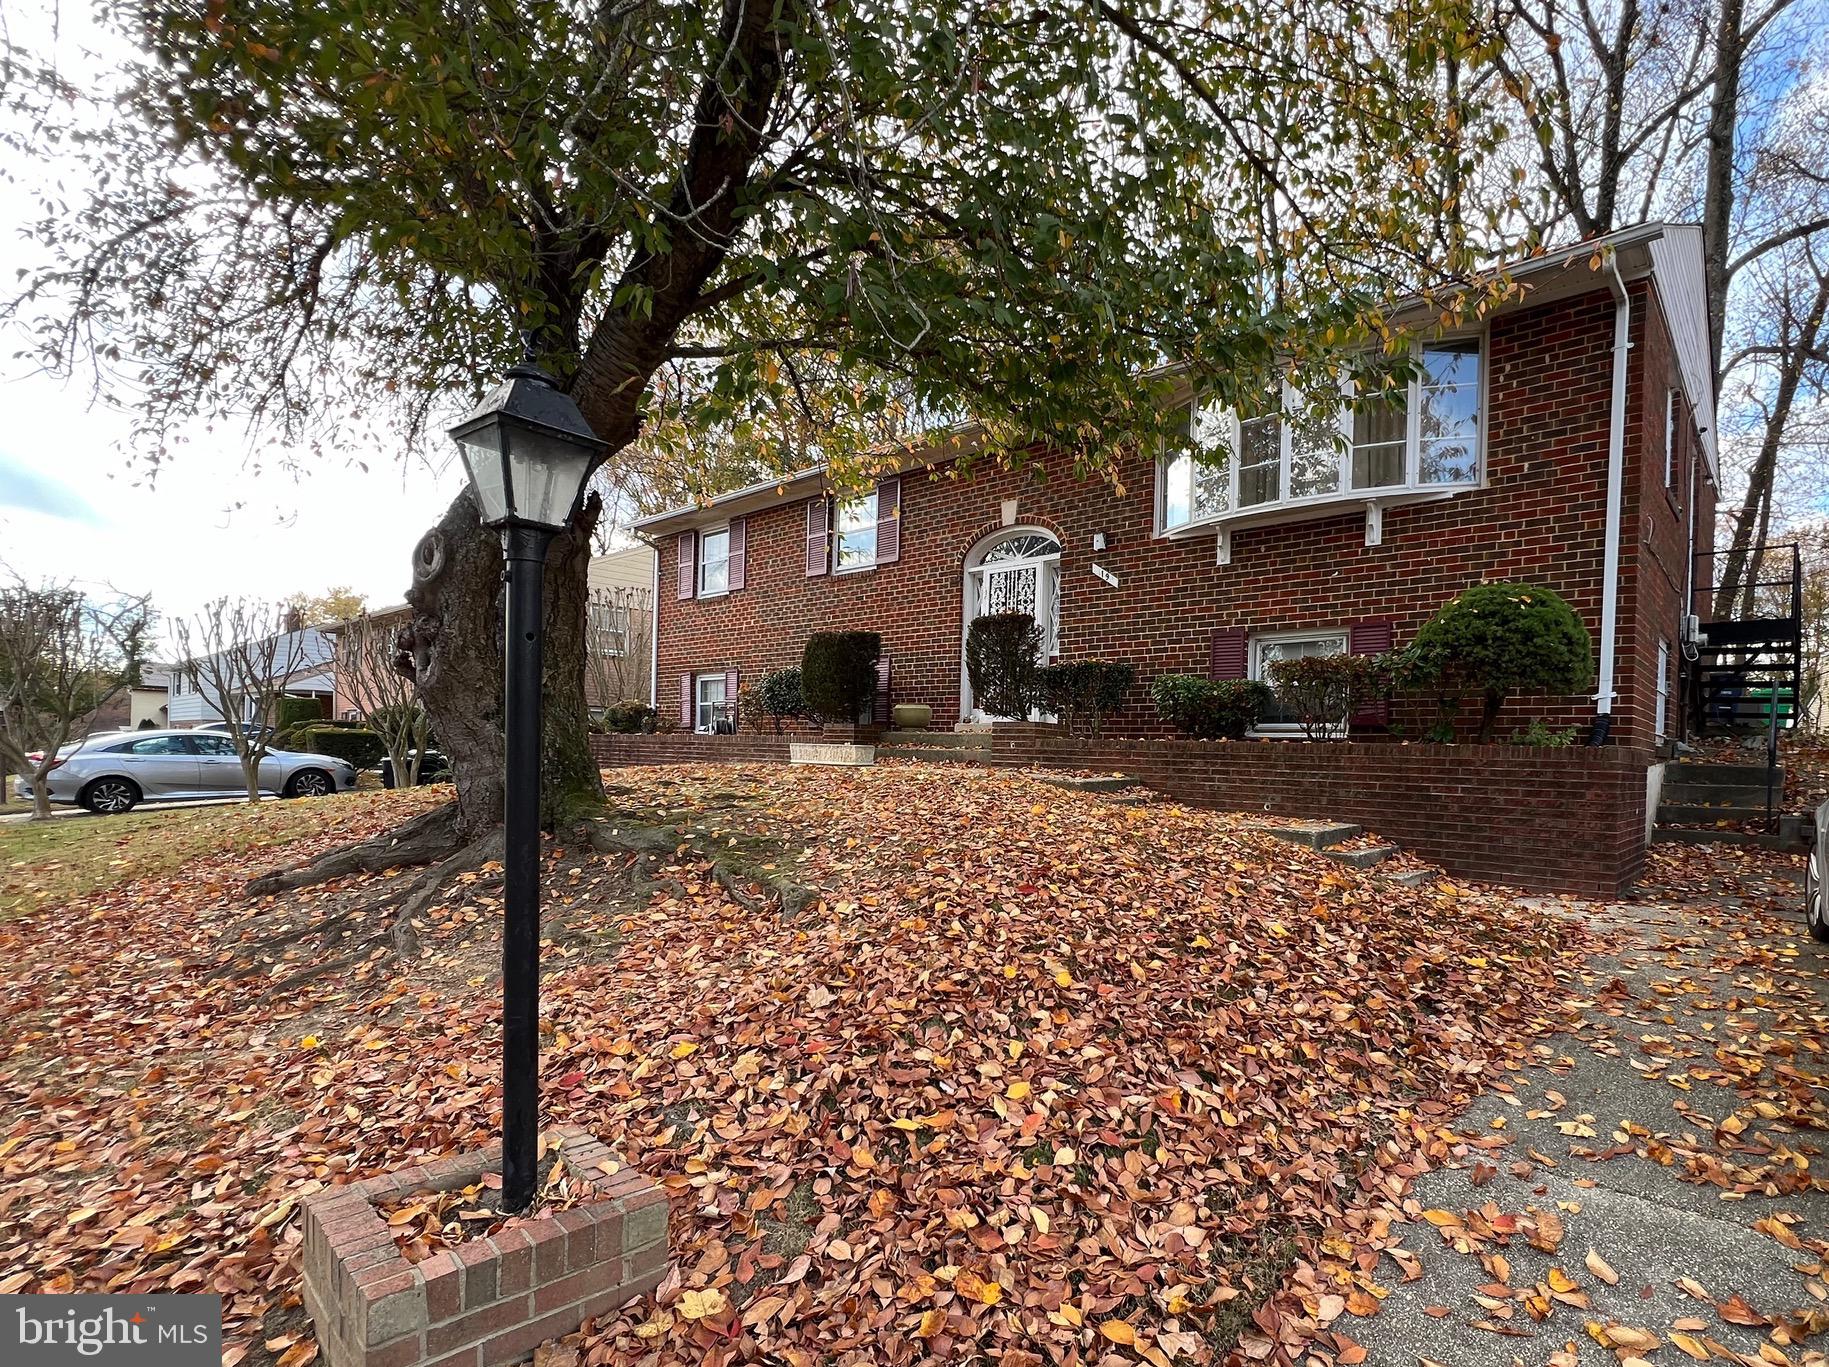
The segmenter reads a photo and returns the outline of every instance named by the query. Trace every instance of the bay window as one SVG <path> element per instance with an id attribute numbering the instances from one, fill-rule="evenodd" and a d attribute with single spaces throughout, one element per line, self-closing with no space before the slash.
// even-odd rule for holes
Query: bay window
<path id="1" fill-rule="evenodd" d="M 1398 494 L 1421 494 L 1477 484 L 1481 476 L 1481 341 L 1469 336 L 1419 345 L 1410 379 L 1394 393 L 1341 402 L 1338 407 L 1314 405 L 1284 384 L 1275 412 L 1239 417 L 1213 404 L 1196 400 L 1191 407 L 1190 451 L 1179 452 L 1161 462 L 1159 523 L 1163 532 L 1277 508 Z"/>

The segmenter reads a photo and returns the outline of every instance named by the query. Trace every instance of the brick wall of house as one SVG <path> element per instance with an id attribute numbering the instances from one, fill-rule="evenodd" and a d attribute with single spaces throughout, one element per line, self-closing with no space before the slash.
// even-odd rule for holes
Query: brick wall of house
<path id="1" fill-rule="evenodd" d="M 1399 646 L 1445 601 L 1470 583 L 1501 579 L 1543 583 L 1568 599 L 1598 641 L 1614 303 L 1599 288 L 1576 298 L 1500 316 L 1491 324 L 1486 350 L 1486 484 L 1445 500 L 1386 511 L 1382 545 L 1367 547 L 1362 512 L 1233 531 L 1231 564 L 1217 565 L 1211 531 L 1172 541 L 1154 536 L 1154 462 L 1133 457 L 1109 484 L 1079 480 L 1063 457 L 1042 457 L 1023 470 L 945 467 L 902 477 L 901 560 L 856 574 L 805 576 L 806 504 L 798 500 L 748 516 L 746 587 L 716 599 L 679 599 L 677 548 L 671 536 L 660 545 L 658 706 L 676 713 L 682 675 L 735 669 L 744 681 L 797 661 L 808 634 L 825 628 L 880 631 L 893 668 L 892 701 L 928 704 L 941 728 L 959 718 L 964 565 L 973 546 L 1000 529 L 1005 501 L 1016 501 L 1016 525 L 1046 528 L 1062 541 L 1062 657 L 1128 659 L 1141 676 L 1113 730 L 1134 735 L 1164 734 L 1147 698 L 1148 679 L 1164 671 L 1204 673 L 1213 631 L 1234 626 L 1265 633 L 1391 618 Z M 1635 591 L 1621 602 L 1618 742 L 1650 747 L 1650 710 L 1634 697 L 1644 639 L 1660 628 L 1638 620 Z M 1532 718 L 1585 727 L 1594 707 L 1586 696 L 1514 699 L 1500 723 L 1508 730 Z M 1633 289 L 1635 326 L 1644 344 L 1633 351 L 1634 391 L 1642 408 L 1647 354 L 1669 349 L 1645 284 Z M 1636 586 L 1641 537 L 1622 536 L 1622 576 Z M 1417 735 L 1431 718 L 1420 702 L 1397 710 L 1399 724 Z M 1628 426 L 1640 461 L 1647 418 Z M 1118 577 L 1116 588 L 1093 576 L 1094 563 Z M 1092 552 L 1093 534 L 1104 533 L 1108 550 Z M 1629 505 L 1628 529 L 1640 525 L 1637 505 Z"/>
<path id="2" fill-rule="evenodd" d="M 1623 557 L 1620 709 L 1631 718 L 1630 734 L 1647 738 L 1655 733 L 1660 642 L 1668 647 L 1664 685 L 1667 697 L 1664 736 L 1679 736 L 1684 714 L 1679 624 L 1686 589 L 1693 591 L 1694 610 L 1706 618 L 1711 561 L 1703 559 L 1696 575 L 1690 576 L 1691 474 L 1693 466 L 1694 554 L 1702 557 L 1713 548 L 1716 490 L 1709 481 L 1694 418 L 1682 400 L 1678 363 L 1660 299 L 1654 288 L 1633 293 L 1633 368 L 1628 397 L 1624 525 L 1637 541 Z M 1666 394 L 1674 394 L 1678 412 L 1675 448 L 1666 473 Z"/>
<path id="3" fill-rule="evenodd" d="M 1620 894 L 1641 874 L 1644 858 L 1647 751 L 1626 748 L 1396 745 L 1387 743 L 1237 742 L 1113 739 L 1096 742 L 1033 733 L 995 738 L 986 758 L 993 764 L 1121 771 L 1182 802 L 1214 809 L 1354 821 L 1441 865 L 1455 877 L 1551 892 L 1610 897 Z M 710 737 L 688 734 L 593 736 L 593 752 L 604 766 L 763 761 L 785 758 L 787 740 L 770 737 Z"/>

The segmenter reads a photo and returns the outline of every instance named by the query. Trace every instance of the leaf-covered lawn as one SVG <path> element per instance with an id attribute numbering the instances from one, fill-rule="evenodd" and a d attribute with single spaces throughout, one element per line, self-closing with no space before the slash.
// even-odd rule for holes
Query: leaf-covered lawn
<path id="1" fill-rule="evenodd" d="M 373 810 L 373 797 L 345 794 L 322 799 L 159 808 L 114 816 L 64 815 L 48 821 L 0 822 L 0 917 L 37 907 L 55 907 L 138 878 L 152 877 L 179 869 L 199 858 L 223 852 L 241 852 L 250 858 L 351 818 L 352 810 Z M 30 812 L 29 802 L 17 810 Z"/>
<path id="2" fill-rule="evenodd" d="M 676 1275 L 582 1341 L 588 1363 L 1003 1361 L 1215 1361 L 1304 1244 L 1417 1149 L 1470 1093 L 1515 1067 L 1527 1040 L 1560 1018 L 1564 972 L 1587 948 L 1572 922 L 1452 885 L 1407 891 L 1245 830 L 1240 819 L 1066 793 L 1015 775 L 894 763 L 863 771 L 750 767 L 617 771 L 619 825 L 672 825 L 757 879 L 806 885 L 816 896 L 790 916 L 689 853 L 629 894 L 628 856 L 549 851 L 543 1115 L 587 1124 L 670 1190 Z M 485 868 L 416 926 L 424 954 L 404 966 L 380 949 L 355 969 L 311 981 L 282 945 L 250 975 L 236 881 L 273 861 L 226 855 L 0 925 L 0 1012 L 10 1022 L 0 1081 L 0 1275 L 2 1291 L 216 1289 L 225 1293 L 232 1360 L 309 1359 L 296 1324 L 296 1199 L 313 1188 L 485 1141 L 496 1123 L 498 880 Z M 343 909 L 385 890 L 378 877 L 291 897 Z M 346 836 L 370 830 L 412 795 L 351 806 Z"/>

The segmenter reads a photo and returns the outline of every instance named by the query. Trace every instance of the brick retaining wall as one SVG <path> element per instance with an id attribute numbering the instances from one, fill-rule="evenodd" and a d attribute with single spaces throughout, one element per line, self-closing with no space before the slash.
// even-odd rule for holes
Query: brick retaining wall
<path id="1" fill-rule="evenodd" d="M 583 1131 L 568 1128 L 560 1155 L 575 1176 L 591 1181 L 602 1198 L 439 1251 L 416 1265 L 404 1261 L 374 1203 L 426 1189 L 454 1190 L 501 1166 L 499 1145 L 316 1193 L 304 1200 L 304 1297 L 327 1367 L 501 1367 L 527 1358 L 540 1343 L 566 1334 L 657 1286 L 667 1269 L 667 1205 L 665 1193 L 637 1170 L 603 1171 L 611 1151 Z"/>
<path id="2" fill-rule="evenodd" d="M 1122 771 L 1179 800 L 1208 808 L 1354 821 L 1441 865 L 1457 877 L 1545 891 L 1614 897 L 1629 887 L 1642 873 L 1646 842 L 1646 775 L 1652 756 L 1632 748 L 1401 745 L 1392 743 L 1220 742 L 1110 739 L 1092 743 L 1033 734 L 996 738 L 988 756 L 990 763 Z M 678 735 L 592 737 L 600 765 L 785 761 L 788 740 L 774 737 Z"/>

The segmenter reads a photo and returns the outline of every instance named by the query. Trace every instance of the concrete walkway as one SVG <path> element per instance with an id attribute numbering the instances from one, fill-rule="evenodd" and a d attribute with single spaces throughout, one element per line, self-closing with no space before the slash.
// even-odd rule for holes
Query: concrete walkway
<path id="1" fill-rule="evenodd" d="M 1344 1315 L 1332 1325 L 1365 1347 L 1367 1363 L 1467 1367 L 1715 1361 L 1821 1363 L 1829 1336 L 1829 1293 L 1820 1256 L 1829 1230 L 1829 1092 L 1829 949 L 1804 934 L 1793 859 L 1761 852 L 1665 849 L 1656 854 L 1645 900 L 1607 906 L 1547 903 L 1617 934 L 1617 949 L 1572 971 L 1581 1022 L 1571 1034 L 1552 1037 L 1506 1092 L 1490 1092 L 1454 1123 L 1456 1163 L 1418 1176 L 1390 1233 L 1415 1260 L 1385 1253 L 1375 1275 L 1388 1294 L 1373 1316 Z"/>

